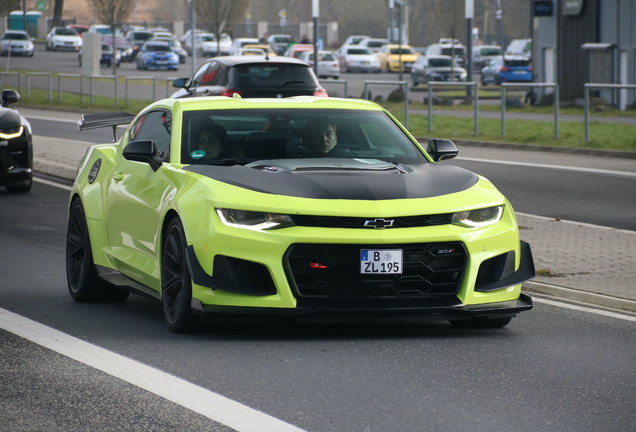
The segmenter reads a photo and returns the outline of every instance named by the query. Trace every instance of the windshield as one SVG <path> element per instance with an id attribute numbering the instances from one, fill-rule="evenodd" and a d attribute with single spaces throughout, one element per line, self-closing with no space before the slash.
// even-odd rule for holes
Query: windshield
<path id="1" fill-rule="evenodd" d="M 150 52 L 171 52 L 171 50 L 169 46 L 165 45 L 150 45 L 146 46 L 145 51 Z"/>
<path id="2" fill-rule="evenodd" d="M 505 65 L 511 67 L 529 67 L 530 65 L 530 61 L 528 60 L 513 60 L 505 59 Z"/>
<path id="3" fill-rule="evenodd" d="M 369 55 L 372 53 L 367 49 L 349 49 L 348 51 L 347 49 L 347 54 L 354 55 Z"/>
<path id="4" fill-rule="evenodd" d="M 455 47 L 454 49 L 452 48 L 443 48 L 441 54 L 444 55 L 451 55 L 454 53 L 455 56 L 464 56 L 464 49 L 460 47 Z"/>
<path id="5" fill-rule="evenodd" d="M 370 159 L 398 163 L 424 163 L 428 161 L 414 144 L 384 112 L 370 111 L 327 109 L 256 109 L 252 110 L 187 111 L 183 115 L 181 163 L 202 164 L 244 164 L 258 160 L 277 159 L 291 159 L 315 157 L 328 157 L 356 159 L 360 162 Z M 209 133 L 214 134 L 223 145 L 213 150 L 203 146 L 210 140 Z M 331 150 L 323 155 L 315 146 L 323 141 L 324 137 L 332 142 Z M 202 138 L 204 131 L 209 134 Z"/>
<path id="6" fill-rule="evenodd" d="M 136 32 L 132 34 L 132 40 L 139 41 L 145 41 L 153 37 L 154 35 L 153 33 L 149 32 Z"/>
<path id="7" fill-rule="evenodd" d="M 391 52 L 391 54 L 414 54 L 414 51 L 410 48 L 400 48 L 402 49 L 396 48 L 394 48 L 390 50 Z"/>
<path id="8" fill-rule="evenodd" d="M 55 32 L 56 35 L 67 36 L 76 36 L 79 34 L 75 31 L 70 29 L 63 28 L 61 29 L 56 29 Z"/>
<path id="9" fill-rule="evenodd" d="M 200 36 L 201 41 L 204 42 L 211 42 L 216 41 L 216 39 L 215 35 L 211 34 L 209 35 L 204 35 Z"/>
<path id="10" fill-rule="evenodd" d="M 238 64 L 230 68 L 229 83 L 230 87 L 246 89 L 271 88 L 277 88 L 299 86 L 315 88 L 319 86 L 311 70 L 307 65 L 299 64 L 267 63 L 262 63 Z"/>
<path id="11" fill-rule="evenodd" d="M 496 56 L 501 55 L 501 50 L 498 48 L 489 48 L 487 49 L 482 49 L 481 51 L 481 55 L 484 56 Z"/>
<path id="12" fill-rule="evenodd" d="M 433 58 L 429 59 L 429 65 L 432 67 L 450 67 L 451 65 L 451 59 L 449 58 L 444 58 L 438 59 Z M 457 63 L 454 63 L 453 66 L 457 66 Z"/>
<path id="13" fill-rule="evenodd" d="M 383 45 L 388 44 L 388 41 L 368 41 L 366 45 L 369 47 L 376 48 L 382 47 Z"/>
<path id="14" fill-rule="evenodd" d="M 26 34 L 18 33 L 5 33 L 7 34 L 3 35 L 3 39 L 8 40 L 6 39 L 17 40 L 29 40 L 29 39 Z"/>

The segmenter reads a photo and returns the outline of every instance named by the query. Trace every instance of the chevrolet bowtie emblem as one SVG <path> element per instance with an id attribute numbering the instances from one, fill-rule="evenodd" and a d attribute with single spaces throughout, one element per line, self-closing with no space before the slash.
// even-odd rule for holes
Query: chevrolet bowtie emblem
<path id="1" fill-rule="evenodd" d="M 364 224 L 364 227 L 372 227 L 376 229 L 383 229 L 387 227 L 392 227 L 394 222 L 394 220 L 379 219 L 376 219 L 372 220 L 366 220 Z"/>

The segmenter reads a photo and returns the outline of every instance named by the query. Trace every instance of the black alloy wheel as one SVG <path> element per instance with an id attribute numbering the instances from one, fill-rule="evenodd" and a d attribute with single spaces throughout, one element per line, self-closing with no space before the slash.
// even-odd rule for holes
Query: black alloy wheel
<path id="1" fill-rule="evenodd" d="M 162 300 L 165 319 L 170 330 L 176 333 L 187 333 L 195 331 L 198 323 L 191 309 L 192 283 L 186 259 L 186 241 L 183 227 L 179 219 L 175 217 L 170 223 L 165 234 L 162 253 Z"/>
<path id="2" fill-rule="evenodd" d="M 71 206 L 67 231 L 66 256 L 66 264 L 67 282 L 70 295 L 76 302 L 115 301 L 123 301 L 128 298 L 129 293 L 109 285 L 98 277 L 93 260 L 89 234 L 84 210 L 80 199 L 75 199 Z"/>

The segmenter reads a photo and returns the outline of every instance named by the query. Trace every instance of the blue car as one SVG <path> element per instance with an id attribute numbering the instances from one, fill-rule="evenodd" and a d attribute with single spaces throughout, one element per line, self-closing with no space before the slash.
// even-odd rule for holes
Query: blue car
<path id="1" fill-rule="evenodd" d="M 523 56 L 498 56 L 490 61 L 481 71 L 481 84 L 485 86 L 489 84 L 500 85 L 505 82 L 532 82 L 532 70 L 530 58 Z"/>
<path id="2" fill-rule="evenodd" d="M 175 53 L 173 51 L 169 43 L 157 41 L 148 41 L 143 45 L 136 58 L 137 62 L 137 69 L 144 70 L 151 68 L 158 69 L 178 70 L 179 60 L 179 56 Z"/>

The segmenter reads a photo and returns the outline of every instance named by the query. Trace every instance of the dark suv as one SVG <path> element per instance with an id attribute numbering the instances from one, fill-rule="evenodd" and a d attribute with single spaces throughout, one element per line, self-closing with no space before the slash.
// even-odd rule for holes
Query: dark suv
<path id="1" fill-rule="evenodd" d="M 326 90 L 321 87 L 313 71 L 309 65 L 297 59 L 278 56 L 273 57 L 261 56 L 221 56 L 207 61 L 199 68 L 192 78 L 179 78 L 174 81 L 173 86 L 181 89 L 170 97 L 177 98 L 200 96 L 232 96 L 237 93 L 244 98 L 277 98 L 306 95 L 315 96 L 328 96 Z"/>

